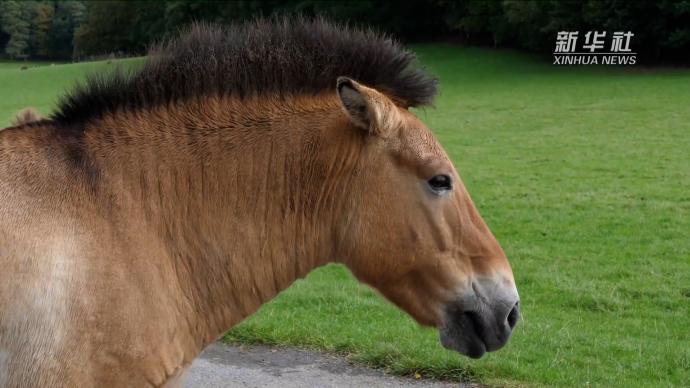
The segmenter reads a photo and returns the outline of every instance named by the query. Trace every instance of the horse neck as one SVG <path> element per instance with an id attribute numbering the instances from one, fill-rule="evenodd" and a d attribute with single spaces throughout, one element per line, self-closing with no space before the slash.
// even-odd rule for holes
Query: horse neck
<path id="1" fill-rule="evenodd" d="M 343 131 L 344 117 L 335 103 L 319 104 L 313 101 L 287 105 L 211 100 L 176 108 L 162 108 L 145 115 L 122 114 L 102 121 L 99 130 L 88 132 L 94 154 L 106 155 L 102 168 L 110 184 L 110 194 L 118 197 L 126 210 L 122 217 L 140 225 L 165 249 L 164 261 L 169 265 L 189 308 L 185 320 L 195 322 L 195 335 L 206 344 L 314 268 L 332 259 L 338 246 L 337 226 L 346 212 L 348 182 L 353 175 L 361 147 Z"/>

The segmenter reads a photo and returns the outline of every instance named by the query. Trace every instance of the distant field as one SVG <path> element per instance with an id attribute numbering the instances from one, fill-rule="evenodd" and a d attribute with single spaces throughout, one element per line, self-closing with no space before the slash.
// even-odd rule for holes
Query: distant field
<path id="1" fill-rule="evenodd" d="M 347 354 L 351 359 L 405 374 L 471 380 L 492 385 L 565 386 L 690 386 L 690 70 L 558 68 L 521 54 L 437 45 L 415 46 L 425 64 L 440 77 L 442 90 L 435 107 L 418 112 L 436 133 L 457 166 L 476 203 L 510 258 L 522 300 L 523 318 L 507 347 L 476 362 L 441 349 L 434 330 L 421 328 L 366 287 L 357 285 L 343 267 L 331 266 L 315 271 L 225 336 L 228 341 L 276 343 L 316 348 Z M 48 113 L 58 93 L 87 71 L 112 66 L 104 63 L 46 66 L 22 71 L 0 61 L 0 122 L 7 123 L 17 109 L 32 105 Z"/>
<path id="2" fill-rule="evenodd" d="M 60 62 L 36 61 L 20 61 L 0 60 L 0 70 L 20 69 L 23 67 L 31 68 L 36 67 L 49 66 L 53 65 L 60 64 Z"/>
<path id="3" fill-rule="evenodd" d="M 19 110 L 29 106 L 36 107 L 42 114 L 48 114 L 54 106 L 59 95 L 69 89 L 74 82 L 82 78 L 86 74 L 93 71 L 106 70 L 116 65 L 112 63 L 102 62 L 90 62 L 75 64 L 65 64 L 46 62 L 18 62 L 0 61 L 0 126 L 8 125 L 15 113 Z M 27 70 L 21 70 L 21 66 L 28 66 Z M 130 63 L 134 60 L 124 60 L 125 63 Z"/>

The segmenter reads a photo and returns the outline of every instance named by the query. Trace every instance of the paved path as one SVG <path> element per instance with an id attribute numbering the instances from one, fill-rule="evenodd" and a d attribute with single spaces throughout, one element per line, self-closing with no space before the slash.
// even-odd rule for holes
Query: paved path
<path id="1" fill-rule="evenodd" d="M 391 376 L 380 371 L 352 365 L 343 358 L 309 351 L 264 346 L 238 347 L 216 344 L 207 349 L 194 363 L 188 373 L 185 388 L 252 387 L 307 388 L 364 387 L 456 387 L 469 388 L 470 385 L 458 384 Z"/>

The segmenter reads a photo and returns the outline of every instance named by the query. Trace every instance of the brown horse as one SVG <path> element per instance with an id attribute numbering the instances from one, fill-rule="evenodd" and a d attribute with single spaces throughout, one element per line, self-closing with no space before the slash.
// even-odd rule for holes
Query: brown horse
<path id="1" fill-rule="evenodd" d="M 30 120 L 0 132 L 0 386 L 126 386 L 131 387 L 173 385 L 206 345 L 314 268 L 330 262 L 344 263 L 358 279 L 370 285 L 422 324 L 440 328 L 442 345 L 475 358 L 504 346 L 518 318 L 518 295 L 506 256 L 475 208 L 454 167 L 430 130 L 407 109 L 431 102 L 436 90 L 435 80 L 417 66 L 413 55 L 385 37 L 316 20 L 272 19 L 226 28 L 195 26 L 181 37 L 157 47 L 142 68 L 88 80 L 65 97 L 50 119 Z"/>

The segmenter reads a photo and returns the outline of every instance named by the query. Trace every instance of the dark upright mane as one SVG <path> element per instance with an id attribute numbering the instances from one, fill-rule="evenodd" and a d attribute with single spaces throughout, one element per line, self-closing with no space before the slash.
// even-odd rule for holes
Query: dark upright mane
<path id="1" fill-rule="evenodd" d="M 417 65 L 415 55 L 390 38 L 374 32 L 360 30 L 331 23 L 319 18 L 312 20 L 282 17 L 270 19 L 263 19 L 227 27 L 194 24 L 179 37 L 165 42 L 153 48 L 144 66 L 134 71 L 117 71 L 105 76 L 92 76 L 61 99 L 52 119 L 61 124 L 84 122 L 110 111 L 121 109 L 141 109 L 184 99 L 212 95 L 230 95 L 242 98 L 264 94 L 272 94 L 284 97 L 297 94 L 312 94 L 335 89 L 337 76 L 347 76 L 383 92 L 407 106 L 417 106 L 431 103 L 436 92 L 436 81 Z"/>

